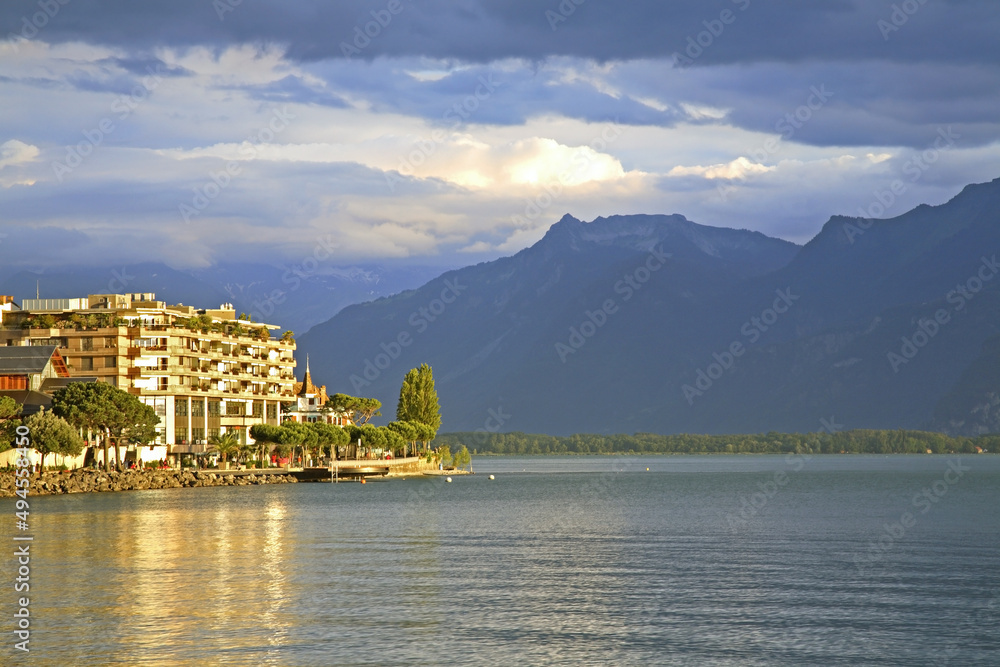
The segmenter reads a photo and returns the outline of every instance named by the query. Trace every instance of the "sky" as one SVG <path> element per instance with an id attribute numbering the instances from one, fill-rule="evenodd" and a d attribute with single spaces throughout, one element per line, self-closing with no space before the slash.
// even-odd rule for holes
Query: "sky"
<path id="1" fill-rule="evenodd" d="M 656 0 L 281 0 L 5 0 L 0 7 L 0 265 L 7 269 L 161 261 L 180 269 L 237 261 L 278 263 L 312 256 L 333 266 L 392 261 L 456 267 L 515 253 L 535 242 L 566 212 L 582 220 L 617 214 L 681 214 L 700 224 L 749 229 L 804 244 L 833 214 L 892 218 L 922 203 L 942 204 L 969 184 L 1000 177 L 1000 4 L 993 0 Z"/>

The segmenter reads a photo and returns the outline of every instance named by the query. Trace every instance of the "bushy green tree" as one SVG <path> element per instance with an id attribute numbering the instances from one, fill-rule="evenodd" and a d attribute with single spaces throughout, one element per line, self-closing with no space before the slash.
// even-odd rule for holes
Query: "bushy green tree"
<path id="1" fill-rule="evenodd" d="M 60 454 L 68 456 L 79 456 L 83 449 L 83 442 L 78 433 L 68 422 L 52 413 L 43 409 L 25 419 L 25 425 L 31 430 L 30 438 L 31 445 L 41 456 L 40 467 L 43 471 L 46 454 Z"/>
<path id="2" fill-rule="evenodd" d="M 467 466 L 471 466 L 471 455 L 466 445 L 462 445 L 458 452 L 454 456 L 454 466 L 459 469 Z"/>
<path id="3" fill-rule="evenodd" d="M 18 417 L 23 407 L 13 399 L 7 396 L 0 396 L 0 451 L 5 451 L 11 448 L 15 437 L 15 430 L 21 423 Z"/>
<path id="4" fill-rule="evenodd" d="M 336 412 L 347 414 L 355 425 L 361 426 L 369 422 L 371 418 L 381 415 L 380 410 L 382 406 L 381 402 L 376 399 L 350 396 L 346 394 L 338 393 L 332 396 L 326 404 Z"/>
<path id="5" fill-rule="evenodd" d="M 53 396 L 52 411 L 74 426 L 101 436 L 106 470 L 110 470 L 108 451 L 109 440 L 114 446 L 116 468 L 120 461 L 120 443 L 144 444 L 153 440 L 156 436 L 155 426 L 160 421 L 153 408 L 127 392 L 102 382 L 75 382 L 57 391 Z"/>

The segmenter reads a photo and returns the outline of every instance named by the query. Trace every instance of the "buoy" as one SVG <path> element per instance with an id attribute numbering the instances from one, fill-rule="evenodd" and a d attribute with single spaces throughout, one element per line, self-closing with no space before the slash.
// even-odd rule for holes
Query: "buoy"
<path id="1" fill-rule="evenodd" d="M 452 478 L 450 476 L 446 478 L 446 482 L 452 482 Z"/>
<path id="2" fill-rule="evenodd" d="M 647 471 L 651 470 L 647 467 L 646 470 Z"/>
<path id="3" fill-rule="evenodd" d="M 495 479 L 494 475 L 490 475 L 489 478 L 490 480 L 494 480 Z"/>
<path id="4" fill-rule="evenodd" d="M 361 478 L 359 483 L 366 484 L 366 480 L 363 478 Z"/>

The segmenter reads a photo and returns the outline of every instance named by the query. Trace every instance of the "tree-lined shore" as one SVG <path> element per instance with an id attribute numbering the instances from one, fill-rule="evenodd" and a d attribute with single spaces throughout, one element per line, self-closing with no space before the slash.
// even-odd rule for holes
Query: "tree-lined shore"
<path id="1" fill-rule="evenodd" d="M 933 432 L 902 430 L 866 430 L 856 429 L 836 432 L 743 434 L 735 435 L 710 435 L 688 434 L 665 435 L 645 433 L 609 435 L 579 434 L 564 437 L 516 432 L 507 433 L 463 432 L 439 434 L 436 441 L 440 447 L 446 445 L 455 449 L 465 444 L 474 454 L 487 455 L 606 454 L 774 454 L 788 453 L 825 454 L 902 454 L 993 453 L 1000 452 L 1000 433 L 975 437 L 953 437 Z"/>

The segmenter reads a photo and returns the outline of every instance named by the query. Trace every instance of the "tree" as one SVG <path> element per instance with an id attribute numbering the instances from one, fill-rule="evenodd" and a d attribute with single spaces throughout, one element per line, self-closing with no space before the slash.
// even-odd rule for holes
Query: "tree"
<path id="1" fill-rule="evenodd" d="M 443 467 L 451 467 L 453 459 L 449 445 L 443 445 L 437 449 L 437 457 Z"/>
<path id="2" fill-rule="evenodd" d="M 210 437 L 208 442 L 211 449 L 218 453 L 225 463 L 227 457 L 238 452 L 240 445 L 237 435 L 233 432 L 227 432 L 221 435 L 214 435 Z"/>
<path id="3" fill-rule="evenodd" d="M 317 433 L 306 424 L 288 421 L 281 426 L 282 431 L 281 440 L 283 444 L 292 446 L 293 455 L 293 463 L 294 461 L 294 448 L 301 447 L 304 453 L 309 448 L 314 447 L 318 439 Z"/>
<path id="4" fill-rule="evenodd" d="M 109 441 L 115 445 L 116 468 L 121 460 L 119 446 L 121 442 L 143 444 L 156 437 L 155 425 L 160 421 L 152 407 L 144 404 L 136 397 L 107 383 L 75 382 L 57 391 L 53 396 L 52 411 L 76 427 L 101 435 L 106 471 L 111 469 L 108 451 Z"/>
<path id="5" fill-rule="evenodd" d="M 15 432 L 16 427 L 20 425 L 20 420 L 17 418 L 22 409 L 22 405 L 18 404 L 15 400 L 7 396 L 0 396 L 0 451 L 5 451 L 11 448 L 14 440 Z"/>
<path id="6" fill-rule="evenodd" d="M 110 396 L 113 407 L 112 414 L 113 418 L 107 426 L 108 431 L 112 438 L 115 449 L 116 462 L 121 460 L 119 447 L 123 442 L 127 447 L 133 445 L 144 445 L 153 440 L 157 437 L 156 426 L 160 421 L 153 407 L 145 404 L 133 395 L 118 388 Z"/>
<path id="7" fill-rule="evenodd" d="M 30 416 L 25 420 L 25 424 L 31 431 L 31 445 L 41 456 L 40 467 L 43 471 L 45 456 L 50 453 L 77 456 L 83 451 L 83 442 L 77 431 L 68 422 L 52 413 L 43 410 Z"/>
<path id="8" fill-rule="evenodd" d="M 465 445 L 462 445 L 460 450 L 454 455 L 454 466 L 459 469 L 460 469 L 466 466 L 471 466 L 471 455 L 468 449 Z"/>
<path id="9" fill-rule="evenodd" d="M 407 451 L 411 445 L 415 452 L 415 443 L 418 439 L 418 428 L 414 422 L 404 421 L 396 421 L 388 423 L 387 428 L 397 433 L 408 446 Z M 404 456 L 408 453 L 409 452 L 404 452 Z"/>
<path id="10" fill-rule="evenodd" d="M 422 364 L 419 368 L 411 369 L 404 378 L 400 392 L 396 415 L 397 420 L 417 422 L 430 426 L 436 432 L 441 423 L 440 406 L 434 384 L 432 368 L 426 364 Z"/>
<path id="11" fill-rule="evenodd" d="M 423 449 L 426 451 L 430 442 L 435 439 L 436 434 L 436 430 L 429 425 L 417 422 L 408 422 L 416 429 L 416 439 L 423 443 Z"/>
<path id="12" fill-rule="evenodd" d="M 336 459 L 336 448 L 348 444 L 350 437 L 348 433 L 345 429 L 323 422 L 315 422 L 307 425 L 317 434 L 317 445 L 322 453 L 324 449 L 329 448 L 331 459 Z"/>
<path id="13" fill-rule="evenodd" d="M 384 426 L 376 427 L 380 432 L 383 448 L 394 455 L 399 451 L 405 449 L 407 442 L 398 431 Z"/>
<path id="14" fill-rule="evenodd" d="M 282 431 L 280 426 L 265 424 L 256 424 L 250 428 L 249 435 L 257 444 L 259 451 L 259 458 L 261 462 L 263 468 L 266 455 L 270 452 L 264 452 L 265 449 L 269 450 L 274 445 L 281 443 Z"/>
<path id="15" fill-rule="evenodd" d="M 336 412 L 348 414 L 354 424 L 361 426 L 367 423 L 373 417 L 381 415 L 380 411 L 382 404 L 378 399 L 356 397 L 344 394 L 337 393 L 330 398 L 327 404 Z"/>

